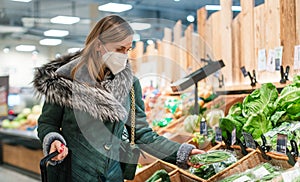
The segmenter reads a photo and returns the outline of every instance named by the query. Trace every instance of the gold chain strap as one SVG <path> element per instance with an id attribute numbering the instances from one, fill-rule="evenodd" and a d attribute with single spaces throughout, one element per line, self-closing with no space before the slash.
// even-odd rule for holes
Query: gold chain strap
<path id="1" fill-rule="evenodd" d="M 134 140 L 135 142 L 135 94 L 133 86 L 131 89 L 131 140 L 130 144 L 133 145 L 135 144 Z"/>

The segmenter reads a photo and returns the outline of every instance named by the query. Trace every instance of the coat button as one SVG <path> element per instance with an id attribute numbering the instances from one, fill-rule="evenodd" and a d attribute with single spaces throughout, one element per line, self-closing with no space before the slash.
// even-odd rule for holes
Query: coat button
<path id="1" fill-rule="evenodd" d="M 110 150 L 112 146 L 112 144 L 105 144 L 104 146 L 105 150 Z"/>

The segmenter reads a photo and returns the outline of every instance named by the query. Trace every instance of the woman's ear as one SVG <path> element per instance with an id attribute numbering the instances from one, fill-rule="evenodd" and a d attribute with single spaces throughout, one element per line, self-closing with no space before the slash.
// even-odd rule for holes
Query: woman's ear
<path id="1" fill-rule="evenodd" d="M 101 51 L 102 49 L 102 44 L 100 40 L 97 40 L 96 46 L 94 47 L 96 47 L 96 51 Z"/>

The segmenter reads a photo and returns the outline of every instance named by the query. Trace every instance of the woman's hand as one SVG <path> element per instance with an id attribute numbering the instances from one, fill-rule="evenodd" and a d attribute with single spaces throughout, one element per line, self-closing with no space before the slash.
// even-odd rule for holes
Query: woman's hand
<path id="1" fill-rule="evenodd" d="M 68 149 L 63 143 L 58 140 L 54 140 L 51 145 L 50 150 L 49 154 L 50 153 L 54 153 L 52 152 L 58 151 L 59 153 L 60 154 L 55 157 L 51 159 L 54 161 L 59 161 L 64 159 L 68 154 Z"/>
<path id="2" fill-rule="evenodd" d="M 190 156 L 192 155 L 201 154 L 207 153 L 203 150 L 195 149 L 194 149 L 192 151 L 191 149 Z M 196 165 L 192 164 L 189 160 L 188 163 L 188 165 L 192 167 L 197 168 L 201 167 L 201 165 Z"/>

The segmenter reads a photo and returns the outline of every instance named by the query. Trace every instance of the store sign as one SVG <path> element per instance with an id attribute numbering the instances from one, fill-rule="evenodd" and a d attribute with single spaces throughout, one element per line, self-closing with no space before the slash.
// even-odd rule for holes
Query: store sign
<path id="1" fill-rule="evenodd" d="M 231 145 L 234 145 L 236 142 L 236 128 L 234 128 L 231 133 Z"/>

